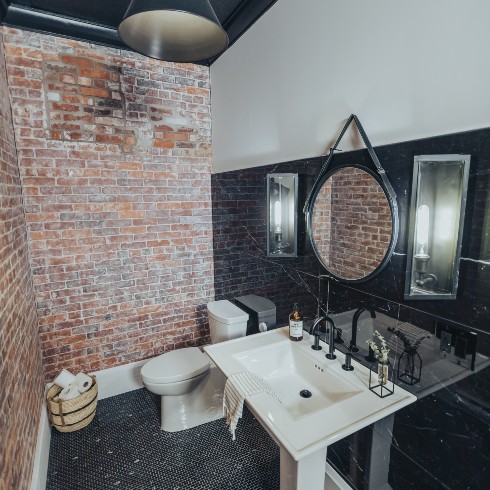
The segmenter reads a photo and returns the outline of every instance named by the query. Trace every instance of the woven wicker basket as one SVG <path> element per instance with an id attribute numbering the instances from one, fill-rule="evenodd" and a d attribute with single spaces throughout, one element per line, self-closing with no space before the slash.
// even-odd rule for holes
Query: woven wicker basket
<path id="1" fill-rule="evenodd" d="M 92 375 L 92 385 L 90 389 L 74 399 L 70 400 L 59 400 L 58 395 L 63 389 L 55 384 L 49 390 L 47 394 L 47 402 L 50 420 L 52 425 L 60 432 L 72 432 L 84 428 L 92 421 L 95 416 L 97 403 L 98 387 L 96 377 Z"/>

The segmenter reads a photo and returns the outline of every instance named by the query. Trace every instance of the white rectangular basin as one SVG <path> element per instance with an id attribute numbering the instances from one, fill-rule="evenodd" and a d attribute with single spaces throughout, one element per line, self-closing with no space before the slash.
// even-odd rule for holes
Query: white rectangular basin
<path id="1" fill-rule="evenodd" d="M 286 342 L 279 345 L 269 345 L 238 353 L 233 356 L 245 369 L 258 375 L 267 381 L 282 402 L 283 407 L 288 411 L 292 418 L 296 420 L 319 410 L 324 410 L 361 392 L 360 388 L 355 386 L 324 363 L 321 364 L 305 350 L 297 348 L 293 342 Z M 309 393 L 305 394 L 306 389 Z"/>
<path id="2" fill-rule="evenodd" d="M 354 362 L 354 371 L 346 372 L 341 367 L 345 359 L 342 353 L 336 351 L 337 359 L 331 361 L 325 357 L 327 347 L 322 341 L 323 350 L 315 351 L 311 349 L 312 341 L 305 332 L 305 339 L 299 342 L 289 341 L 288 327 L 267 332 L 204 347 L 211 358 L 227 377 L 237 372 L 250 371 L 260 376 L 269 383 L 282 402 L 265 393 L 251 395 L 246 402 L 251 411 L 274 439 L 294 460 L 299 461 L 321 449 L 391 414 L 416 400 L 415 396 L 396 386 L 393 395 L 381 399 L 369 389 L 369 370 Z M 304 388 L 312 393 L 311 399 L 302 398 L 299 393 Z"/>

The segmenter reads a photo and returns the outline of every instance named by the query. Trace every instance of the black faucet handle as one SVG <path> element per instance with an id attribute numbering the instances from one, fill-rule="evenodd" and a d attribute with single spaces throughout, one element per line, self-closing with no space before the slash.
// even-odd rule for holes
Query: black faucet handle
<path id="1" fill-rule="evenodd" d="M 375 363 L 377 359 L 374 357 L 374 353 L 373 349 L 369 346 L 369 349 L 368 356 L 365 356 L 365 360 L 368 362 Z"/>
<path id="2" fill-rule="evenodd" d="M 345 362 L 342 366 L 343 369 L 347 371 L 351 371 L 355 369 L 354 368 L 351 363 L 352 361 L 352 354 L 350 353 L 346 353 L 345 358 Z"/>
<path id="3" fill-rule="evenodd" d="M 322 350 L 322 348 L 319 344 L 320 338 L 320 334 L 317 329 L 317 331 L 314 334 L 314 343 L 311 347 L 314 351 Z"/>
<path id="4" fill-rule="evenodd" d="M 342 336 L 342 329 L 337 327 L 335 327 L 336 333 L 335 342 L 339 344 L 343 344 L 344 342 L 344 340 Z"/>
<path id="5" fill-rule="evenodd" d="M 349 345 L 349 350 L 352 352 L 359 352 L 359 348 L 356 346 L 355 342 L 352 341 L 352 338 Z"/>
<path id="6" fill-rule="evenodd" d="M 336 359 L 336 355 L 334 354 L 335 348 L 335 332 L 337 329 L 332 319 L 328 317 L 327 316 L 327 320 L 329 324 L 328 334 L 329 334 L 328 342 L 329 346 L 329 350 L 326 356 L 327 359 L 332 360 Z"/>

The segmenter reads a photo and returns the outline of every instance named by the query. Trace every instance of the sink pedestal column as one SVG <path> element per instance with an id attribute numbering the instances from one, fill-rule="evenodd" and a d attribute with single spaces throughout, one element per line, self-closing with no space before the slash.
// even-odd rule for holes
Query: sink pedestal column
<path id="1" fill-rule="evenodd" d="M 326 456 L 327 452 L 327 447 L 321 449 L 297 462 L 284 448 L 280 446 L 280 490 L 324 490 Z"/>

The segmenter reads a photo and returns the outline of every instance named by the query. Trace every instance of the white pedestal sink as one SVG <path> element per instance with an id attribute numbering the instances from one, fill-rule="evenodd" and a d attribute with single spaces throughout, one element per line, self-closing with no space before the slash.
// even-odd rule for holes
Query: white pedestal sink
<path id="1" fill-rule="evenodd" d="M 381 399 L 369 389 L 369 370 L 356 362 L 354 371 L 343 371 L 344 356 L 338 352 L 335 360 L 325 359 L 326 350 L 315 351 L 311 349 L 312 341 L 308 337 L 299 342 L 290 342 L 288 335 L 288 327 L 263 333 L 208 346 L 204 349 L 227 377 L 240 371 L 250 371 L 260 376 L 268 382 L 283 403 L 265 393 L 259 393 L 246 398 L 247 406 L 280 447 L 281 466 L 280 471 L 281 490 L 324 490 L 326 452 L 329 445 L 391 414 L 416 400 L 415 396 L 397 386 L 393 395 Z M 299 393 L 307 389 L 312 395 L 304 399 Z"/>

